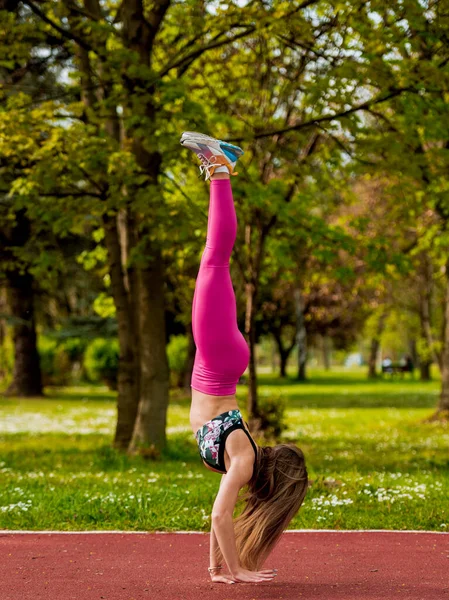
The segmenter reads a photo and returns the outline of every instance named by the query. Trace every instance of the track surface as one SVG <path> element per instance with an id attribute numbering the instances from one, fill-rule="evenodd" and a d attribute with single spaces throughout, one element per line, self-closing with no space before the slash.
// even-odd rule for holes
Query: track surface
<path id="1" fill-rule="evenodd" d="M 293 532 L 287 531 L 263 567 L 278 568 L 278 577 L 272 582 L 253 584 L 212 584 L 208 575 L 209 534 L 117 533 L 18 533 L 0 532 L 0 600 L 239 600 L 316 600 L 390 600 L 396 598 L 411 600 L 449 600 L 449 534 L 394 532 Z"/>

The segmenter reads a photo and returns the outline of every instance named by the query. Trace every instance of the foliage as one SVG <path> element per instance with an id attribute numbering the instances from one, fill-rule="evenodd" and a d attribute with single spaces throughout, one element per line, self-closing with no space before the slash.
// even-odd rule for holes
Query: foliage
<path id="1" fill-rule="evenodd" d="M 261 421 L 260 427 L 266 440 L 274 440 L 279 442 L 283 433 L 286 431 L 287 427 L 285 413 L 287 407 L 286 398 L 278 391 L 273 391 L 269 394 L 262 394 L 259 403 L 259 413 Z"/>
<path id="2" fill-rule="evenodd" d="M 6 335 L 1 344 L 0 345 L 0 381 L 2 386 L 8 384 L 12 376 L 13 369 L 14 363 L 14 348 L 12 339 L 10 335 Z"/>
<path id="3" fill-rule="evenodd" d="M 72 363 L 78 362 L 82 362 L 84 354 L 88 345 L 88 341 L 84 338 L 76 337 L 64 339 L 59 343 L 59 347 L 63 349 L 67 354 L 69 358 Z"/>
<path id="4" fill-rule="evenodd" d="M 414 337 L 422 357 L 441 358 L 446 343 L 441 337 L 444 310 L 441 279 L 446 269 L 448 240 L 448 86 L 447 13 L 444 2 L 422 3 L 412 0 L 383 3 L 318 1 L 308 2 L 173 2 L 145 4 L 145 20 L 129 4 L 96 4 L 98 14 L 77 10 L 75 5 L 44 0 L 31 11 L 25 2 L 6 3 L 1 13 L 0 198 L 0 281 L 5 281 L 8 273 L 28 271 L 33 276 L 39 296 L 38 325 L 51 328 L 64 311 L 86 318 L 95 313 L 112 321 L 123 298 L 117 297 L 118 279 L 128 291 L 132 274 L 148 266 L 154 254 L 167 271 L 154 297 L 167 296 L 168 306 L 180 324 L 188 325 L 195 274 L 207 219 L 207 189 L 179 159 L 179 130 L 194 129 L 242 144 L 245 150 L 234 185 L 239 225 L 233 269 L 240 315 L 243 311 L 243 290 L 263 291 L 254 309 L 256 325 L 262 330 L 266 307 L 277 305 L 268 292 L 300 287 L 308 300 L 309 331 L 332 335 L 338 348 L 352 343 L 370 312 L 395 305 L 402 315 L 413 315 L 407 335 Z M 433 269 L 427 285 L 431 315 L 421 333 L 419 291 L 425 287 L 420 272 L 420 253 L 426 254 Z M 106 250 L 104 225 L 120 218 L 122 238 L 117 257 Z M 74 237 L 83 241 L 75 254 L 88 277 L 73 277 L 74 253 L 68 259 L 64 244 Z M 9 231 L 24 216 L 30 225 L 28 237 L 21 246 L 10 242 Z M 285 295 L 279 303 L 291 328 L 295 317 Z M 111 272 L 119 265 L 120 274 L 110 290 Z M 134 40 L 131 31 L 144 32 Z"/>
<path id="5" fill-rule="evenodd" d="M 38 350 L 40 359 L 40 363 L 43 380 L 44 385 L 65 385 L 70 382 L 71 376 L 72 362 L 67 348 L 62 345 L 58 345 L 56 340 L 43 336 L 39 336 L 38 343 Z"/>
<path id="6" fill-rule="evenodd" d="M 111 390 L 117 389 L 118 362 L 119 360 L 119 347 L 117 339 L 109 339 L 99 338 L 90 342 L 85 352 L 84 361 L 84 366 L 88 377 L 90 381 L 97 382 L 101 381 L 107 384 Z"/>
<path id="7" fill-rule="evenodd" d="M 170 371 L 171 373 L 171 386 L 177 386 L 182 385 L 182 377 L 185 371 L 188 354 L 188 338 L 184 335 L 172 335 L 167 346 L 167 353 Z"/>

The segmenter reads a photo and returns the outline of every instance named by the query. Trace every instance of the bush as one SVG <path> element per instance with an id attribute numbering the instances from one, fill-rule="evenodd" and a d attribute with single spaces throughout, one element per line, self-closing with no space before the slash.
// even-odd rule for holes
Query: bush
<path id="1" fill-rule="evenodd" d="M 3 387 L 9 384 L 12 378 L 14 363 L 14 345 L 11 336 L 7 334 L 0 345 L 0 380 Z"/>
<path id="2" fill-rule="evenodd" d="M 185 371 L 186 362 L 188 357 L 188 338 L 184 335 L 171 336 L 168 346 L 167 344 L 167 351 L 170 374 L 170 385 L 173 387 L 179 387 L 183 385 L 183 379 Z"/>
<path id="3" fill-rule="evenodd" d="M 97 382 L 102 381 L 112 390 L 117 390 L 117 381 L 119 358 L 119 345 L 117 339 L 109 339 L 99 338 L 92 341 L 87 348 L 84 357 L 84 364 L 87 375 L 91 382 Z"/>
<path id="4" fill-rule="evenodd" d="M 80 372 L 83 358 L 83 354 L 87 346 L 87 342 L 81 338 L 68 338 L 63 341 L 50 337 L 39 335 L 37 343 L 43 385 L 66 385 L 72 382 L 76 374 Z M 11 378 L 14 361 L 14 348 L 12 340 L 7 337 L 0 349 L 0 380 L 2 378 L 8 382 Z"/>
<path id="5" fill-rule="evenodd" d="M 69 356 L 63 347 L 58 345 L 56 340 L 43 336 L 39 336 L 37 345 L 40 359 L 40 366 L 42 375 L 43 385 L 67 385 L 71 377 L 71 362 Z"/>
<path id="6" fill-rule="evenodd" d="M 69 359 L 70 363 L 71 376 L 72 382 L 78 382 L 81 380 L 86 380 L 87 378 L 86 372 L 84 366 L 84 355 L 89 343 L 87 339 L 76 337 L 65 338 L 60 344 L 58 348 L 62 348 Z"/>
<path id="7" fill-rule="evenodd" d="M 260 428 L 264 431 L 264 435 L 267 440 L 274 439 L 277 443 L 280 439 L 281 435 L 287 428 L 284 420 L 286 405 L 286 399 L 278 392 L 270 392 L 269 396 L 260 395 L 258 403 L 258 410 L 261 420 Z"/>
<path id="8" fill-rule="evenodd" d="M 87 348 L 88 344 L 88 340 L 82 338 L 76 337 L 70 337 L 60 342 L 59 347 L 64 349 L 67 354 L 69 358 L 71 363 L 82 362 L 84 354 Z"/>

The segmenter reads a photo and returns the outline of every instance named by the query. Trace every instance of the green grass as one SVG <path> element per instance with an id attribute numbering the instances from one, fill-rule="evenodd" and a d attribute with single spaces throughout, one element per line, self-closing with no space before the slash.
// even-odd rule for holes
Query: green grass
<path id="1" fill-rule="evenodd" d="M 220 477 L 202 466 L 189 423 L 189 397 L 172 394 L 168 415 L 168 446 L 159 462 L 125 456 L 111 449 L 115 420 L 114 395 L 100 387 L 49 389 L 47 399 L 0 399 L 0 529 L 59 530 L 210 530 L 210 509 L 218 489 Z M 368 382 L 360 372 L 317 372 L 308 383 L 281 382 L 268 375 L 261 376 L 260 394 L 267 395 L 277 391 L 288 398 L 286 441 L 295 441 L 305 452 L 312 485 L 303 506 L 288 528 L 405 529 L 449 530 L 449 428 L 447 423 L 424 423 L 438 400 L 439 381 L 424 383 L 406 380 Z M 246 387 L 238 386 L 239 403 L 245 417 Z"/>

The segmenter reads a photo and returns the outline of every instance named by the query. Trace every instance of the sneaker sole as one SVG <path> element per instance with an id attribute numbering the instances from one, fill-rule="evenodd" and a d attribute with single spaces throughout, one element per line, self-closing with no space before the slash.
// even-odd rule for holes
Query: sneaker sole
<path id="1" fill-rule="evenodd" d="M 185 141 L 191 141 L 195 143 L 204 143 L 219 151 L 224 154 L 229 158 L 226 154 L 225 149 L 227 148 L 235 154 L 237 159 L 244 154 L 244 151 L 239 147 L 229 143 L 207 135 L 195 132 L 189 132 L 185 131 L 181 137 L 180 142 L 183 146 Z"/>

